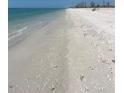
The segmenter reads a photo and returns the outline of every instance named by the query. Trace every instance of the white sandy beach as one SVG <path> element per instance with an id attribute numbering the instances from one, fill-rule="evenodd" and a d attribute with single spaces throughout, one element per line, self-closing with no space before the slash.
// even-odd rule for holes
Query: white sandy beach
<path id="1" fill-rule="evenodd" d="M 114 93 L 114 79 L 115 59 L 114 52 L 115 54 L 114 45 L 114 19 L 115 17 L 113 8 L 109 8 L 99 9 L 93 12 L 91 9 L 76 9 L 70 8 L 62 12 L 60 17 L 56 20 L 52 21 L 48 24 L 42 28 L 35 32 L 33 32 L 24 40 L 9 48 L 9 93 Z"/>

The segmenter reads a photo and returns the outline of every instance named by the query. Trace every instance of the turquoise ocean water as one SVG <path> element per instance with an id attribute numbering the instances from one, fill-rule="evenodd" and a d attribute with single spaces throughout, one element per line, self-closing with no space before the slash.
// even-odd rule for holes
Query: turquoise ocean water
<path id="1" fill-rule="evenodd" d="M 9 33 L 12 32 L 16 31 L 20 29 L 25 26 L 28 26 L 30 22 L 31 23 L 32 21 L 32 23 L 40 21 L 44 22 L 42 21 L 47 21 L 51 19 L 53 15 L 49 14 L 60 10 L 61 9 L 41 9 L 37 8 L 39 9 L 35 8 L 10 8 L 7 10 L 9 10 L 8 12 L 9 16 L 8 14 L 9 29 Z"/>
<path id="2" fill-rule="evenodd" d="M 16 39 L 21 38 L 23 37 L 32 31 L 36 31 L 39 27 L 42 27 L 49 23 L 50 21 L 57 20 L 55 19 L 59 16 L 59 12 L 64 9 L 48 9 L 32 8 L 9 8 L 8 11 L 8 31 L 9 35 L 8 36 L 9 42 L 12 41 L 16 42 L 15 41 L 15 39 L 18 40 Z"/>

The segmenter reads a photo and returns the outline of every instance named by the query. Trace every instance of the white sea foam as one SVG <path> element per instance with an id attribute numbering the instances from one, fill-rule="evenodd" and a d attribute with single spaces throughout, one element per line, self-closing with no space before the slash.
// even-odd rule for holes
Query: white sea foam
<path id="1" fill-rule="evenodd" d="M 9 36 L 8 40 L 10 40 L 19 36 L 23 34 L 24 31 L 28 29 L 28 26 L 26 26 L 22 28 L 15 32 L 10 33 Z"/>

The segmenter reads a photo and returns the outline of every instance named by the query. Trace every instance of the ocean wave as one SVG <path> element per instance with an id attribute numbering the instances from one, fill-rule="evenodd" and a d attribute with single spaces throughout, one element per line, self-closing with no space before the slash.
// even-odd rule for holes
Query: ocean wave
<path id="1" fill-rule="evenodd" d="M 28 27 L 29 26 L 26 26 L 20 29 L 15 32 L 10 33 L 8 37 L 8 40 L 10 40 L 19 36 L 23 34 L 26 29 L 27 31 Z"/>

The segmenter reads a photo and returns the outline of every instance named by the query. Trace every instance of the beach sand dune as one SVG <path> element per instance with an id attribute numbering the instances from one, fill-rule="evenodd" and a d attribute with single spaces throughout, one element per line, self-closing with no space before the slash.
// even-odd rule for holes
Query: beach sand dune
<path id="1" fill-rule="evenodd" d="M 114 49 L 114 9 L 110 8 L 100 9 L 93 12 L 91 9 L 73 9 L 65 9 L 57 19 L 51 22 L 45 26 L 38 29 L 38 31 L 32 31 L 30 35 L 22 41 L 9 48 L 9 93 L 114 93 L 114 64 L 115 66 Z"/>

